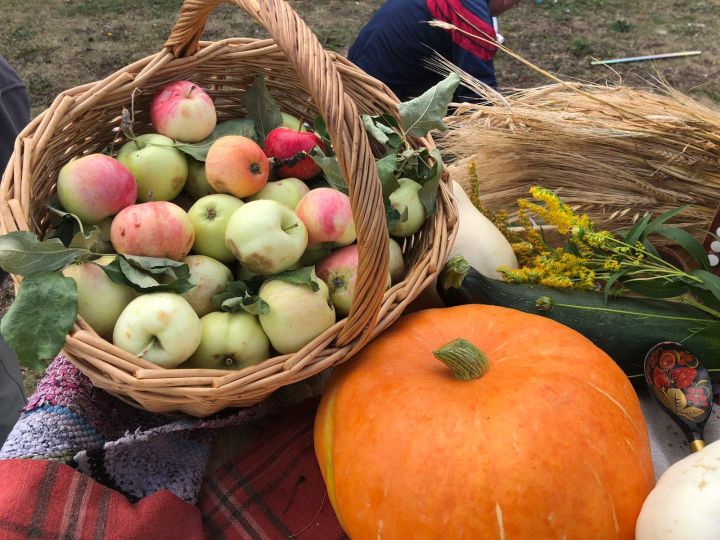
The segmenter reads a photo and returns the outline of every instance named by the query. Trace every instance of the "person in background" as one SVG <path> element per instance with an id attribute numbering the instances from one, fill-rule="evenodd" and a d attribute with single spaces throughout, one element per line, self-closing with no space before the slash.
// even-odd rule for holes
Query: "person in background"
<path id="1" fill-rule="evenodd" d="M 430 26 L 429 21 L 436 20 L 447 22 L 474 35 L 480 35 L 494 40 L 497 36 L 491 19 L 518 4 L 521 0 L 387 0 L 371 18 L 349 50 L 348 59 L 367 73 L 383 82 L 403 101 L 419 96 L 429 88 L 441 81 L 443 77 L 425 66 L 423 60 L 430 57 L 435 51 L 467 73 L 492 87 L 496 86 L 495 70 L 493 64 L 496 47 L 472 38 L 458 31 L 450 31 Z M 464 95 L 462 85 L 454 96 L 454 101 L 465 101 L 473 97 Z"/>
<path id="2" fill-rule="evenodd" d="M 30 117 L 30 108 L 28 92 L 25 85 L 15 71 L 1 55 L 0 58 L 0 178 L 4 172 L 13 151 L 15 139 L 22 129 L 28 124 Z M 22 408 L 26 402 L 21 383 L 22 379 L 20 368 L 16 357 L 4 340 L 0 336 L 0 447 L 4 443 L 10 431 L 18 419 Z M 4 280 L 7 276 L 6 272 L 0 270 L 0 282 Z"/>

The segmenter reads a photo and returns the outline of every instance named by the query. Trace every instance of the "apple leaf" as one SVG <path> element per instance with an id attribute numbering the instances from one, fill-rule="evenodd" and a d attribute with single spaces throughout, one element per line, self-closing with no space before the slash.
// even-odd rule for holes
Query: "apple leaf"
<path id="1" fill-rule="evenodd" d="M 215 309 L 230 312 L 244 311 L 254 315 L 267 314 L 270 310 L 269 305 L 258 296 L 253 284 L 249 285 L 243 281 L 233 281 L 228 284 L 225 291 L 212 297 L 211 303 Z"/>
<path id="2" fill-rule="evenodd" d="M 383 197 L 387 199 L 394 191 L 400 187 L 398 180 L 397 161 L 397 155 L 392 153 L 376 161 L 377 172 L 383 189 Z"/>
<path id="3" fill-rule="evenodd" d="M 381 144 L 393 148 L 399 148 L 403 141 L 402 136 L 393 128 L 397 126 L 397 122 L 391 123 L 395 119 L 388 115 L 379 115 L 377 116 L 363 115 L 361 117 L 366 130 L 370 136 L 371 136 Z"/>
<path id="4" fill-rule="evenodd" d="M 97 226 L 92 226 L 88 232 L 78 231 L 72 238 L 68 247 L 73 248 L 85 249 L 97 253 L 113 253 L 113 248 L 111 242 L 103 236 L 103 232 L 101 228 Z"/>
<path id="5" fill-rule="evenodd" d="M 202 162 L 206 161 L 208 152 L 213 143 L 224 136 L 235 135 L 243 136 L 251 139 L 261 145 L 261 141 L 256 132 L 255 127 L 255 122 L 251 119 L 233 119 L 218 124 L 210 135 L 205 139 L 197 143 L 191 144 L 182 143 L 175 145 L 179 150 Z"/>
<path id="6" fill-rule="evenodd" d="M 404 210 L 402 214 L 395 208 L 391 205 L 390 201 L 386 199 L 385 202 L 386 219 L 388 231 L 392 232 L 394 230 L 398 223 L 404 222 L 408 220 L 408 215 L 409 215 L 407 207 Z"/>
<path id="7" fill-rule="evenodd" d="M 281 110 L 277 103 L 270 93 L 265 84 L 265 79 L 263 74 L 257 74 L 253 83 L 247 90 L 242 98 L 242 103 L 246 108 L 249 116 L 255 123 L 255 130 L 261 141 L 265 140 L 269 132 L 277 127 L 281 126 L 283 122 Z"/>
<path id="8" fill-rule="evenodd" d="M 326 156 L 318 146 L 316 146 L 310 151 L 310 155 L 317 165 L 320 166 L 323 171 L 324 175 L 331 187 L 346 194 L 349 193 L 348 187 L 340 171 L 339 164 L 336 157 L 332 156 Z"/>
<path id="9" fill-rule="evenodd" d="M 270 276 L 267 280 L 279 280 L 294 284 L 308 286 L 313 292 L 317 292 L 319 289 L 319 285 L 316 280 L 318 279 L 314 274 L 314 265 L 291 270 L 290 270 Z"/>
<path id="10" fill-rule="evenodd" d="M 446 132 L 447 128 L 443 122 L 443 118 L 447 115 L 447 109 L 460 82 L 459 76 L 452 72 L 448 77 L 431 88 L 418 97 L 406 102 L 399 103 L 398 108 L 400 115 L 400 124 L 406 135 L 419 136 L 424 136 L 430 131 L 434 129 Z"/>
<path id="11" fill-rule="evenodd" d="M 326 124 L 322 116 L 318 115 L 315 119 L 314 126 L 315 132 L 321 139 L 324 144 L 326 156 L 335 156 L 333 147 L 329 137 Z"/>
<path id="12" fill-rule="evenodd" d="M 59 353 L 76 318 L 78 308 L 76 283 L 73 278 L 68 278 L 57 272 L 49 272 L 29 276 L 22 281 L 17 297 L 6 314 L 0 322 L 0 332 L 22 364 L 33 369 L 41 370 Z"/>
<path id="13" fill-rule="evenodd" d="M 195 286 L 189 279 L 189 267 L 184 263 L 169 259 L 126 255 L 119 254 L 111 263 L 101 267 L 113 282 L 131 287 L 141 293 L 156 292 L 172 292 L 181 294 L 191 289 Z"/>
<path id="14" fill-rule="evenodd" d="M 428 152 L 433 161 L 433 165 L 429 165 L 428 161 L 423 159 L 419 159 L 418 172 L 419 182 L 422 186 L 419 195 L 420 200 L 425 208 L 428 218 L 435 212 L 439 184 L 443 168 L 443 164 L 439 150 L 434 149 Z"/>
<path id="15" fill-rule="evenodd" d="M 91 254 L 86 249 L 74 248 L 66 248 L 60 239 L 52 238 L 41 242 L 34 233 L 27 231 L 16 231 L 0 236 L 0 268 L 7 272 L 23 276 L 29 276 L 46 272 L 50 272 L 61 269 L 80 258 Z"/>

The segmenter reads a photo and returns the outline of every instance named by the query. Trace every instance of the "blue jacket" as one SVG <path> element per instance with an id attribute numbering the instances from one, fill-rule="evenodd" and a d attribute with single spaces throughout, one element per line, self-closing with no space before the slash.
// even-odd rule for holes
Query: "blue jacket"
<path id="1" fill-rule="evenodd" d="M 470 38 L 460 32 L 431 27 L 427 22 L 435 19 L 445 21 L 476 35 L 485 34 L 495 40 L 492 20 L 486 0 L 387 0 L 379 9 L 363 29 L 349 51 L 348 58 L 366 72 L 388 85 L 401 101 L 416 97 L 441 80 L 441 76 L 423 66 L 423 59 L 431 56 L 434 50 L 471 75 L 492 86 L 496 85 L 493 59 L 495 47 Z M 456 100 L 463 100 L 462 89 L 456 92 Z"/>

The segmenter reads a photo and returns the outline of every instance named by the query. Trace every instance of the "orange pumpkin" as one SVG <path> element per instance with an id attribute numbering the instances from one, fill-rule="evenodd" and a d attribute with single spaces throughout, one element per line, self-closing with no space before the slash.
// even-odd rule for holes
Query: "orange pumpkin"
<path id="1" fill-rule="evenodd" d="M 582 335 L 552 320 L 510 309 L 483 305 L 466 305 L 452 308 L 427 310 L 404 317 L 349 362 L 336 369 L 327 386 L 315 419 L 315 451 L 332 504 L 341 524 L 352 539 L 439 539 L 580 540 L 633 539 L 636 518 L 655 481 L 646 426 L 634 389 L 616 364 Z M 432 353 L 456 338 L 464 338 L 484 353 L 490 368 L 475 380 L 460 380 Z M 449 365 L 466 363 L 468 350 L 448 354 L 438 353 Z"/>

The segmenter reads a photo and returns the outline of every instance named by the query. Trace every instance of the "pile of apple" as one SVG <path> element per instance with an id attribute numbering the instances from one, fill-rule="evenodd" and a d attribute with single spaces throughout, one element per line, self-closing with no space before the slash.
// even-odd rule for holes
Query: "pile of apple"
<path id="1" fill-rule="evenodd" d="M 136 289 L 113 282 L 100 266 L 113 262 L 114 254 L 93 261 L 67 266 L 62 272 L 77 282 L 79 314 L 99 333 L 119 347 L 163 367 L 238 369 L 279 354 L 296 352 L 348 314 L 353 300 L 358 260 L 355 226 L 348 196 L 323 182 L 320 168 L 308 153 L 316 147 L 326 151 L 324 140 L 295 117 L 283 113 L 283 125 L 270 131 L 260 145 L 248 136 L 228 135 L 213 140 L 203 164 L 178 149 L 180 143 L 191 144 L 208 139 L 217 126 L 215 103 L 203 89 L 186 80 L 166 85 L 153 96 L 150 112 L 154 132 L 130 138 L 115 155 L 91 154 L 71 160 L 60 170 L 56 192 L 64 211 L 76 215 L 84 225 L 96 225 L 108 231 L 113 253 L 169 259 L 187 264 L 193 288 L 181 294 L 168 292 L 139 293 Z M 389 201 L 406 218 L 391 232 L 395 236 L 408 236 L 420 229 L 426 213 L 417 196 L 420 185 L 401 181 L 401 186 Z M 254 283 L 266 308 L 262 314 L 246 310 L 222 311 L 212 299 L 239 281 Z M 402 277 L 404 270 L 400 245 L 391 239 L 389 285 Z M 315 285 L 286 277 L 294 270 L 306 269 Z"/>

